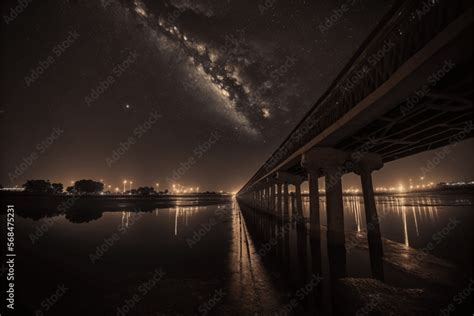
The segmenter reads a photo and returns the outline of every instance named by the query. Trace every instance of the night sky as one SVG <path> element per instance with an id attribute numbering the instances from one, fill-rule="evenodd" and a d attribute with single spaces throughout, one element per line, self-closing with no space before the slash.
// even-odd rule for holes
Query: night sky
<path id="1" fill-rule="evenodd" d="M 188 186 L 198 186 L 203 190 L 237 191 L 256 171 L 312 106 L 390 6 L 391 1 L 369 0 L 355 1 L 333 26 L 323 32 L 319 25 L 346 1 L 331 1 L 211 0 L 120 1 L 116 0 L 72 1 L 25 1 L 27 5 L 12 19 L 11 12 L 18 1 L 2 1 L 1 52 L 1 99 L 0 108 L 2 156 L 0 182 L 4 186 L 20 185 L 29 179 L 43 178 L 64 183 L 85 178 L 102 179 L 116 187 L 125 179 L 132 179 L 136 185 L 152 185 L 158 181 L 165 190 L 169 180 Z M 447 158 L 426 176 L 432 181 L 472 180 L 474 171 L 468 153 L 474 142 L 468 141 L 453 148 Z M 420 175 L 420 169 L 434 156 L 432 151 L 391 163 L 383 171 L 376 174 L 376 185 L 394 185 Z M 357 185 L 358 179 L 353 176 L 344 177 L 345 186 Z"/>

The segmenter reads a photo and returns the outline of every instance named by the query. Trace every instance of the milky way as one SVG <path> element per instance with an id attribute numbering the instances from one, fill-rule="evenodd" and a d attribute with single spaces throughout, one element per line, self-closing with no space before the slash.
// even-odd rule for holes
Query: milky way
<path id="1" fill-rule="evenodd" d="M 275 68 L 272 56 L 265 55 L 265 50 L 260 46 L 248 41 L 247 35 L 244 30 L 236 30 L 230 33 L 220 34 L 221 43 L 209 42 L 194 38 L 192 32 L 187 32 L 179 26 L 180 16 L 189 12 L 206 18 L 212 17 L 216 14 L 213 8 L 201 2 L 192 2 L 184 0 L 173 0 L 166 4 L 166 11 L 160 13 L 150 9 L 143 1 L 135 0 L 123 6 L 119 1 L 108 5 L 107 11 L 112 7 L 112 11 L 118 18 L 126 16 L 130 21 L 130 15 L 143 26 L 143 35 L 164 54 L 174 55 L 176 64 L 180 66 L 173 70 L 182 74 L 181 81 L 186 92 L 199 99 L 205 98 L 205 102 L 212 106 L 215 111 L 227 119 L 233 128 L 257 139 L 261 138 L 262 132 L 262 120 L 272 120 L 275 111 L 287 109 L 282 104 L 282 97 L 285 91 L 280 84 L 283 78 Z M 252 70 L 259 78 L 255 80 L 255 75 L 250 74 Z"/>

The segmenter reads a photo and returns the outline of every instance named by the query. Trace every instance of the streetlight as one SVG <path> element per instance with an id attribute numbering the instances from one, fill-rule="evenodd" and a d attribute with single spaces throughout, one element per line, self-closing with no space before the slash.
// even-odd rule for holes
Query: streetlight
<path id="1" fill-rule="evenodd" d="M 132 186 L 133 182 L 131 180 L 130 182 L 130 192 L 131 194 Z"/>
<path id="2" fill-rule="evenodd" d="M 125 193 L 127 180 L 124 180 L 123 183 L 123 193 Z"/>

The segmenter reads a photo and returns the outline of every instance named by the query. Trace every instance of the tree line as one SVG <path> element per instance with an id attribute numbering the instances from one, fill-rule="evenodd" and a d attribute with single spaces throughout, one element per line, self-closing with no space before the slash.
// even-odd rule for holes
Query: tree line
<path id="1" fill-rule="evenodd" d="M 63 184 L 59 183 L 52 183 L 48 180 L 28 180 L 24 185 L 23 183 L 24 192 L 28 193 L 43 194 L 61 194 L 64 192 L 64 188 Z M 103 192 L 104 188 L 104 183 L 97 181 L 84 179 L 74 182 L 73 186 L 68 186 L 65 191 L 71 194 L 97 194 Z M 153 187 L 148 187 L 141 187 L 125 192 L 137 195 L 151 195 L 157 193 Z M 165 190 L 164 194 L 168 194 L 168 190 Z"/>

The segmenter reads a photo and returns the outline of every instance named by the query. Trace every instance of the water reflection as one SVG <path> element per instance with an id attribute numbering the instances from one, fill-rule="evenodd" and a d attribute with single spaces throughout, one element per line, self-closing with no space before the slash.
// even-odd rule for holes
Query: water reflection
<path id="1" fill-rule="evenodd" d="M 122 212 L 122 219 L 121 226 L 122 230 L 124 228 L 128 228 L 129 224 L 130 212 Z"/>
<path id="2" fill-rule="evenodd" d="M 464 209 L 472 206 L 473 202 L 472 196 L 467 195 L 463 196 L 457 195 L 439 195 L 427 196 L 406 194 L 404 195 L 380 195 L 376 196 L 376 201 L 381 229 L 383 237 L 402 243 L 407 247 L 423 247 L 431 236 L 445 225 L 449 217 L 456 215 L 452 213 L 441 212 L 443 209 L 457 207 L 456 210 Z M 345 229 L 349 231 L 364 232 L 367 230 L 365 217 L 365 210 L 362 196 L 354 195 L 346 195 L 344 198 L 344 207 Z M 321 225 L 327 225 L 327 219 L 325 211 L 326 207 L 325 197 L 320 195 Z M 304 204 L 304 215 L 307 221 L 309 217 L 309 200 L 307 196 L 303 198 Z"/>
<path id="3" fill-rule="evenodd" d="M 181 201 L 167 208 L 140 208 L 129 206 L 121 208 L 76 208 L 65 212 L 18 209 L 17 232 L 17 246 L 20 257 L 33 256 L 35 266 L 26 261 L 19 263 L 18 270 L 25 280 L 18 288 L 34 309 L 43 299 L 36 294 L 45 292 L 62 282 L 66 283 L 78 293 L 85 293 L 83 309 L 71 312 L 69 306 L 75 306 L 77 297 L 73 295 L 55 308 L 58 315 L 78 315 L 86 313 L 84 309 L 103 311 L 104 316 L 112 313 L 111 309 L 130 297 L 129 290 L 144 281 L 157 266 L 163 267 L 167 274 L 167 280 L 130 315 L 156 311 L 195 314 L 199 306 L 220 289 L 224 289 L 227 294 L 224 300 L 214 308 L 213 313 L 246 315 L 263 314 L 327 314 L 341 314 L 354 310 L 341 293 L 345 291 L 344 283 L 349 279 L 374 278 L 402 286 L 419 287 L 418 283 L 387 267 L 387 260 L 367 247 L 365 213 L 362 198 L 355 196 L 344 196 L 346 235 L 346 248 L 328 247 L 324 228 L 320 239 L 308 235 L 307 202 L 304 211 L 305 218 L 288 222 L 261 214 L 237 204 L 189 205 Z M 377 196 L 377 203 L 383 237 L 401 244 L 402 248 L 398 253 L 407 253 L 411 247 L 423 248 L 451 217 L 462 218 L 470 226 L 462 226 L 445 240 L 447 246 L 434 249 L 433 254 L 453 259 L 460 254 L 469 254 L 471 245 L 465 238 L 471 232 L 472 206 L 470 197 L 422 196 Z M 120 237 L 96 264 L 90 264 L 89 256 L 104 240 L 118 233 Z M 30 220 L 52 215 L 59 220 L 52 223 L 33 247 L 29 237 L 41 224 Z M 326 224 L 324 195 L 320 200 L 322 224 Z M 216 223 L 202 234 L 196 235 L 212 218 Z M 470 272 L 470 259 L 458 258 L 460 262 L 467 263 Z M 60 268 L 64 266 L 76 273 L 71 274 Z M 220 210 L 227 216 L 216 216 Z M 188 240 L 199 237 L 191 245 Z"/>
<path id="4" fill-rule="evenodd" d="M 348 231 L 345 244 L 350 243 L 351 248 L 327 246 L 324 231 L 321 235 L 321 239 L 311 238 L 308 232 L 309 225 L 309 208 L 308 199 L 304 201 L 304 220 L 298 220 L 293 199 L 290 211 L 294 220 L 289 223 L 284 223 L 279 219 L 256 212 L 250 208 L 241 207 L 259 254 L 265 265 L 273 275 L 278 275 L 279 280 L 288 284 L 286 296 L 289 297 L 307 284 L 313 275 L 318 274 L 323 275 L 323 282 L 307 296 L 302 297 L 298 302 L 296 313 L 330 313 L 338 314 L 349 312 L 340 296 L 341 286 L 340 280 L 344 280 L 348 277 L 367 277 L 403 286 L 421 286 L 414 283 L 408 285 L 410 278 L 394 268 L 400 258 L 409 261 L 401 263 L 408 267 L 412 252 L 411 247 L 422 248 L 432 240 L 434 234 L 445 226 L 451 218 L 471 217 L 472 198 L 468 196 L 464 197 L 448 196 L 424 196 L 408 195 L 390 196 L 377 196 L 376 200 L 383 239 L 393 240 L 387 251 L 387 259 L 384 260 L 383 250 L 379 247 L 366 247 L 375 241 L 367 240 L 367 227 L 363 199 L 359 196 L 344 196 L 345 227 Z M 456 260 L 456 247 L 447 246 L 433 249 L 432 254 L 452 260 Z M 321 221 L 324 226 L 327 222 L 325 197 L 320 197 Z M 459 236 L 463 239 L 461 230 L 447 237 L 445 243 L 453 245 L 460 241 Z M 465 252 L 463 256 L 457 258 L 462 265 L 471 261 L 464 256 L 470 252 Z M 470 231 L 470 221 L 464 230 Z M 424 269 L 415 273 L 424 273 Z"/>
<path id="5" fill-rule="evenodd" d="M 253 315 L 259 313 L 277 313 L 280 309 L 279 294 L 271 282 L 271 277 L 262 264 L 260 256 L 258 254 L 260 249 L 256 247 L 253 240 L 250 236 L 247 226 L 248 219 L 244 218 L 236 202 L 232 204 L 232 237 L 231 248 L 229 254 L 229 265 L 228 267 L 231 272 L 231 276 L 229 288 L 231 300 L 240 305 L 240 315 Z M 267 235 L 272 230 L 272 226 L 261 227 Z"/>

